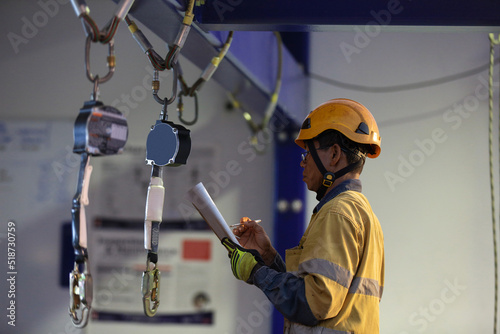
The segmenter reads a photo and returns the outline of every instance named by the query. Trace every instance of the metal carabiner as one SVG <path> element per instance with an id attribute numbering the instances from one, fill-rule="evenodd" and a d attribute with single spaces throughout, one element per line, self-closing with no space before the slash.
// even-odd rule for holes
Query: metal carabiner
<path id="1" fill-rule="evenodd" d="M 166 97 L 163 99 L 158 96 L 158 91 L 160 87 L 159 77 L 158 70 L 154 69 L 152 86 L 154 99 L 160 104 L 165 106 L 170 104 L 174 102 L 177 96 L 177 85 L 179 68 L 176 62 L 173 67 L 173 80 L 171 97 L 167 99 Z"/>
<path id="2" fill-rule="evenodd" d="M 98 76 L 94 76 L 91 72 L 90 67 L 90 48 L 92 40 L 89 35 L 86 40 L 85 53 L 85 58 L 86 74 L 88 79 L 95 84 L 100 84 L 105 82 L 109 80 L 113 75 L 115 70 L 115 66 L 116 62 L 115 63 L 114 46 L 114 42 L 112 39 L 108 44 L 108 55 L 107 59 L 108 73 L 103 77 Z"/>
<path id="3" fill-rule="evenodd" d="M 69 312 L 73 325 L 78 328 L 82 328 L 87 325 L 90 313 L 92 300 L 92 278 L 85 258 L 83 265 L 84 269 L 81 273 L 79 269 L 79 264 L 75 261 L 74 269 L 70 274 L 70 303 Z"/>
<path id="4" fill-rule="evenodd" d="M 159 298 L 160 292 L 160 278 L 161 274 L 157 267 L 155 262 L 154 267 L 151 271 L 150 268 L 150 261 L 148 256 L 147 263 L 147 269 L 143 273 L 141 291 L 142 289 L 143 301 L 144 313 L 149 317 L 153 317 L 156 313 L 158 309 L 160 302 Z"/>
<path id="5" fill-rule="evenodd" d="M 199 110 L 197 93 L 195 90 L 193 94 L 195 108 L 194 113 L 193 119 L 190 121 L 188 121 L 183 118 L 184 106 L 182 97 L 185 96 L 189 96 L 183 91 L 179 92 L 177 108 L 178 116 L 178 117 L 181 122 L 186 125 L 193 125 L 197 122 Z"/>

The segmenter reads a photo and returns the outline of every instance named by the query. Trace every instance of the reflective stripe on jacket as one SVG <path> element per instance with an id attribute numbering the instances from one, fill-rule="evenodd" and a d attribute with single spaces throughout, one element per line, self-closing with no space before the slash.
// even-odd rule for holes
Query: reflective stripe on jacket
<path id="1" fill-rule="evenodd" d="M 289 334 L 354 334 L 354 332 L 338 331 L 338 330 L 317 326 L 312 327 L 301 325 L 302 324 L 292 323 L 289 322 L 285 324 L 284 333 Z"/>

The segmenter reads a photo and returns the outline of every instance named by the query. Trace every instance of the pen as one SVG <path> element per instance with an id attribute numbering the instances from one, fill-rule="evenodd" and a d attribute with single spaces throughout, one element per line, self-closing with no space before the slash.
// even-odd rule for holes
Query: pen
<path id="1" fill-rule="evenodd" d="M 242 226 L 245 224 L 237 223 L 239 224 L 235 224 L 228 226 L 232 228 L 233 227 Z M 261 221 L 261 219 L 259 219 L 254 221 L 257 223 L 260 223 Z"/>

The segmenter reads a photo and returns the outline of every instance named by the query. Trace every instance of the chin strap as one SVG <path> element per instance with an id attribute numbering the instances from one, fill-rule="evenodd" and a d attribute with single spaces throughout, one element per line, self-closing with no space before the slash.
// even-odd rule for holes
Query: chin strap
<path id="1" fill-rule="evenodd" d="M 335 180 L 350 172 L 359 166 L 360 160 L 343 168 L 335 173 L 327 171 L 320 159 L 317 153 L 317 151 L 312 140 L 306 142 L 310 153 L 318 169 L 323 176 L 322 183 L 317 192 L 316 198 L 318 201 L 323 198 L 328 188 L 332 186 Z"/>

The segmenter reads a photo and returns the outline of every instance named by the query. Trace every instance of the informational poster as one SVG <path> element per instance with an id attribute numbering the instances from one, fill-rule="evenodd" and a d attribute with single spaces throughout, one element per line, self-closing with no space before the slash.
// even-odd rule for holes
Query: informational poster
<path id="1" fill-rule="evenodd" d="M 140 146 L 128 145 L 123 154 L 109 159 L 93 159 L 93 165 L 99 164 L 98 168 L 100 175 L 99 191 L 95 205 L 101 206 L 95 210 L 104 213 L 108 216 L 119 217 L 140 217 L 144 215 L 146 195 L 152 168 L 145 163 L 146 147 Z M 211 181 L 208 171 L 220 170 L 218 164 L 219 159 L 217 149 L 211 146 L 202 146 L 196 145 L 192 147 L 187 164 L 176 167 L 163 166 L 163 179 L 165 190 L 165 198 L 163 212 L 164 219 L 188 221 L 193 218 L 192 214 L 194 210 L 185 195 L 189 189 L 201 181 Z"/>
<path id="2" fill-rule="evenodd" d="M 9 214 L 11 218 L 23 218 L 26 211 L 21 204 L 29 203 L 33 213 L 37 208 L 53 208 L 49 205 L 58 206 L 71 200 L 76 175 L 79 165 L 79 159 L 72 151 L 72 129 L 70 123 L 62 122 L 31 122 L 9 121 L 0 123 L 0 198 L 2 202 L 2 214 Z"/>
<path id="3" fill-rule="evenodd" d="M 96 219 L 92 239 L 92 252 L 94 291 L 93 320 L 163 323 L 174 323 L 208 325 L 214 324 L 214 294 L 217 289 L 218 279 L 213 272 L 218 256 L 214 256 L 214 247 L 223 247 L 204 221 L 195 221 L 188 224 L 171 222 L 160 226 L 160 235 L 157 267 L 161 274 L 160 281 L 160 305 L 155 316 L 150 318 L 143 313 L 144 302 L 141 290 L 142 275 L 146 268 L 146 257 L 147 252 L 144 248 L 144 240 L 142 232 L 143 221 L 135 221 Z M 146 299 L 146 307 L 152 307 L 153 303 L 148 304 Z"/>

